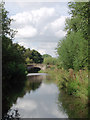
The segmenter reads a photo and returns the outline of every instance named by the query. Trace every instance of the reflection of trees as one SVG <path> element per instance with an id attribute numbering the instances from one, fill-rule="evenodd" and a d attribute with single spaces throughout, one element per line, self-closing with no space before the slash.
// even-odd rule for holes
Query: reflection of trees
<path id="1" fill-rule="evenodd" d="M 29 92 L 32 90 L 34 91 L 39 88 L 42 82 L 42 76 L 29 76 L 27 81 L 26 84 L 25 90 Z"/>
<path id="2" fill-rule="evenodd" d="M 29 93 L 32 89 L 34 91 L 40 87 L 41 83 L 42 82 L 30 82 L 29 86 L 28 86 L 27 90 Z"/>
<path id="3" fill-rule="evenodd" d="M 24 89 L 25 85 L 25 79 L 26 79 L 23 75 L 23 79 L 17 77 L 11 80 L 7 83 L 5 83 L 5 88 L 4 86 L 3 88 L 2 104 L 2 117 L 6 116 L 4 115 L 7 114 L 8 111 L 12 105 L 12 104 L 16 103 L 17 98 L 19 97 L 23 97 L 25 93 Z M 18 82 L 16 82 L 17 80 L 18 78 Z M 3 82 L 3 87 L 4 85 L 4 84 Z"/>
<path id="4" fill-rule="evenodd" d="M 59 109 L 61 109 L 65 111 L 66 111 L 67 114 L 69 118 L 88 118 L 88 105 L 87 107 L 85 103 L 88 101 L 84 101 L 79 98 L 76 98 L 76 97 L 65 94 L 63 91 L 60 91 L 60 93 L 58 97 L 58 105 Z M 60 104 L 61 103 L 63 104 Z"/>
<path id="5" fill-rule="evenodd" d="M 19 118 L 20 115 L 18 111 L 19 110 L 15 110 L 11 113 L 13 114 L 8 114 L 8 113 L 4 116 L 2 120 L 9 120 L 7 119 L 12 120 L 20 120 L 20 116 Z M 10 109 L 10 111 L 11 111 L 11 110 Z"/>
<path id="6" fill-rule="evenodd" d="M 8 110 L 12 107 L 12 105 L 16 103 L 18 97 L 22 97 L 27 93 L 25 92 L 30 92 L 32 89 L 34 91 L 40 87 L 42 81 L 42 77 L 38 76 L 32 76 L 27 79 L 27 81 L 24 77 L 23 79 L 19 81 L 20 77 L 19 79 L 17 78 L 16 78 L 12 80 L 7 84 L 5 83 L 6 86 L 4 87 L 3 91 L 3 95 L 2 100 L 3 98 L 2 103 L 2 112 L 3 120 L 6 115 L 6 117 L 10 117 L 11 116 L 7 114 Z M 18 79 L 18 81 L 17 83 L 15 79 Z M 11 82 L 14 81 L 16 82 Z"/>
<path id="7" fill-rule="evenodd" d="M 53 83 L 56 84 L 55 78 L 53 77 L 51 76 L 53 75 L 47 75 L 45 81 L 45 83 L 49 84 Z"/>

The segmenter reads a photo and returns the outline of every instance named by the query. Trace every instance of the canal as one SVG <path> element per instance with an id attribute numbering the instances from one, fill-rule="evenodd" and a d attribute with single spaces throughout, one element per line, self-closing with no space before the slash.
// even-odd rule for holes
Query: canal
<path id="1" fill-rule="evenodd" d="M 68 116 L 65 111 L 62 106 L 62 102 L 60 102 L 58 98 L 60 93 L 60 91 L 59 91 L 57 86 L 55 82 L 54 81 L 56 80 L 50 79 L 52 78 L 48 75 L 44 73 L 29 73 L 27 76 L 27 78 L 24 89 L 23 88 L 24 93 L 23 95 L 19 97 L 18 95 L 16 102 L 12 104 L 12 105 L 8 111 L 9 116 L 10 115 L 14 115 L 15 111 L 18 111 L 19 117 L 22 118 L 68 118 Z"/>

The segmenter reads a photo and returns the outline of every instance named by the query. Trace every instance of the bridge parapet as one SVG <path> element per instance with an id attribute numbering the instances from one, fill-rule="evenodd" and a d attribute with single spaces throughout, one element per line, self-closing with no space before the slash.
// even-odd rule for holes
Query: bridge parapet
<path id="1" fill-rule="evenodd" d="M 36 67 L 40 68 L 41 70 L 45 70 L 46 69 L 46 65 L 44 64 L 34 64 L 36 63 L 28 65 L 27 64 L 27 68 L 30 69 Z"/>

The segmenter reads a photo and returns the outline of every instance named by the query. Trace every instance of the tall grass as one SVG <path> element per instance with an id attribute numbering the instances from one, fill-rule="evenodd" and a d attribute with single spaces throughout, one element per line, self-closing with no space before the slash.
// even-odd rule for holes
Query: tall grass
<path id="1" fill-rule="evenodd" d="M 63 69 L 59 69 L 56 67 L 51 66 L 51 67 L 46 69 L 44 72 L 51 74 L 51 76 L 54 80 L 55 79 L 56 82 L 59 88 L 59 89 L 63 89 L 67 94 L 72 95 L 76 97 L 82 98 L 86 100 L 88 99 L 88 71 L 87 69 L 83 70 L 75 71 L 72 69 L 70 69 L 67 71 Z M 43 72 L 42 70 L 41 72 Z"/>

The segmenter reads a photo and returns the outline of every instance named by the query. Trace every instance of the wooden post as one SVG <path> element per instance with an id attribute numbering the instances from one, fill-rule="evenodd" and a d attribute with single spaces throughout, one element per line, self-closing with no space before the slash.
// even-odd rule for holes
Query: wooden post
<path id="1" fill-rule="evenodd" d="M 70 78 L 74 79 L 73 78 L 73 69 L 69 69 L 69 74 Z"/>
<path id="2" fill-rule="evenodd" d="M 83 83 L 82 76 L 82 70 L 79 70 L 80 78 L 80 79 Z"/>

